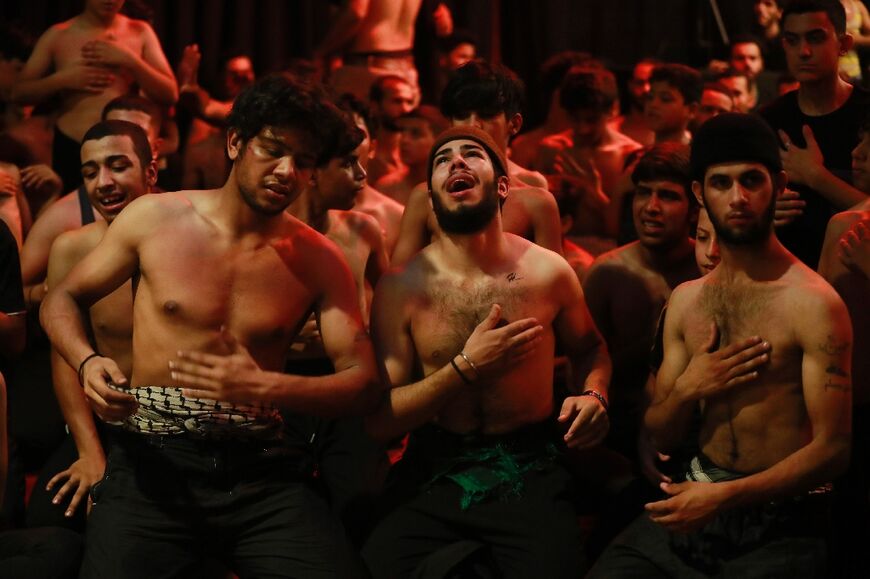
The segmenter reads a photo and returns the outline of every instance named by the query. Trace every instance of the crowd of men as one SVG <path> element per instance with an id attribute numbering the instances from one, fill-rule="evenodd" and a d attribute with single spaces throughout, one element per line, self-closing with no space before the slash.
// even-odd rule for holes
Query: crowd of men
<path id="1" fill-rule="evenodd" d="M 174 73 L 150 24 L 121 13 L 124 1 L 85 0 L 82 13 L 45 31 L 31 50 L 16 50 L 13 31 L 1 46 L 3 111 L 0 157 L 0 578 L 457 577 L 857 577 L 866 573 L 870 515 L 870 92 L 861 87 L 860 47 L 870 46 L 870 16 L 861 0 L 755 0 L 756 34 L 732 38 L 729 61 L 714 61 L 704 70 L 649 58 L 635 64 L 620 108 L 618 77 L 593 55 L 563 51 L 543 63 L 540 78 L 547 109 L 540 127 L 523 127 L 525 83 L 506 66 L 476 58 L 474 38 L 456 29 L 443 3 L 431 14 L 440 43 L 436 94 L 421 89 L 412 51 L 420 0 L 345 2 L 310 60 L 257 78 L 250 56 L 228 54 L 222 94 L 211 95 L 198 84 L 199 46 L 188 46 Z"/>

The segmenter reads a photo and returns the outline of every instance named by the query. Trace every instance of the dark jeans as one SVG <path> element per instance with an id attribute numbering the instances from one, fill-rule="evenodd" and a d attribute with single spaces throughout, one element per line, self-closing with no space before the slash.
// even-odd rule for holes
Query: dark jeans
<path id="1" fill-rule="evenodd" d="M 0 579 L 71 579 L 77 576 L 81 560 L 82 538 L 79 534 L 60 528 L 45 527 L 45 528 L 12 530 L 0 533 Z"/>
<path id="2" fill-rule="evenodd" d="M 309 488 L 298 471 L 298 460 L 282 442 L 203 441 L 189 438 L 112 433 L 105 478 L 91 489 L 95 504 L 88 521 L 83 577 L 167 578 L 200 577 L 205 556 L 221 560 L 240 577 L 357 577 L 358 569 L 340 526 L 323 500 Z"/>
<path id="3" fill-rule="evenodd" d="M 826 559 L 827 497 L 818 497 L 776 506 L 768 505 L 725 511 L 699 531 L 687 534 L 670 533 L 643 513 L 610 544 L 587 575 L 587 579 L 671 578 L 690 579 L 706 577 L 739 578 L 827 578 Z"/>
<path id="4" fill-rule="evenodd" d="M 394 468 L 388 488 L 389 505 L 385 509 L 386 513 L 369 537 L 362 554 L 373 577 L 379 578 L 452 576 L 468 556 L 490 561 L 496 576 L 508 578 L 580 578 L 583 567 L 583 548 L 570 494 L 570 474 L 555 461 L 540 467 L 523 472 L 520 492 L 486 498 L 461 509 L 463 490 L 454 480 L 437 476 L 444 453 L 467 450 L 454 434 L 442 432 L 421 443 L 420 436 L 412 435 L 405 457 Z M 537 445 L 541 455 L 547 454 L 541 441 L 531 441 L 522 451 L 527 452 Z M 453 556 L 453 565 L 444 559 Z M 440 573 L 430 573 L 436 566 Z"/>

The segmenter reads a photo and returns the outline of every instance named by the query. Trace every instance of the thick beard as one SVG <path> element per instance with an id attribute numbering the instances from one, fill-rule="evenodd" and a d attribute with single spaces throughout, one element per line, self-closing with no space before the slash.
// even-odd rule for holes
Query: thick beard
<path id="1" fill-rule="evenodd" d="M 718 221 L 718 217 L 708 210 L 708 215 L 715 231 L 719 242 L 731 246 L 747 246 L 760 245 L 768 239 L 772 232 L 772 225 L 774 217 L 776 202 L 776 194 L 771 196 L 771 202 L 758 221 L 746 229 L 740 232 L 736 232 L 728 228 L 723 224 Z"/>
<path id="2" fill-rule="evenodd" d="M 476 233 L 486 228 L 495 216 L 499 208 L 499 202 L 495 183 L 487 184 L 484 198 L 474 206 L 462 205 L 454 210 L 448 210 L 435 192 L 431 196 L 435 215 L 440 228 L 446 233 L 464 235 Z"/>

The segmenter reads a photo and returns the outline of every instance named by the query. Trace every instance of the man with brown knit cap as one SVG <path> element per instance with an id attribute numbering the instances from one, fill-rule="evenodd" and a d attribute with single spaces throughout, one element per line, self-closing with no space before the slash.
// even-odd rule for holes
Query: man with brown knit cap
<path id="1" fill-rule="evenodd" d="M 390 476 L 390 504 L 362 552 L 374 577 L 405 577 L 412 573 L 481 563 L 504 577 L 578 577 L 583 566 L 580 536 L 568 494 L 569 474 L 559 464 L 559 447 L 584 448 L 600 443 L 607 431 L 606 397 L 611 370 L 606 348 L 587 310 L 577 277 L 563 258 L 520 237 L 503 232 L 500 208 L 509 191 L 506 158 L 489 134 L 473 126 L 455 126 L 437 137 L 430 156 L 428 184 L 435 214 L 443 233 L 399 270 L 384 277 L 377 288 L 372 309 L 372 333 L 388 386 L 378 410 L 368 418 L 369 432 L 384 442 L 411 433 L 407 451 Z M 575 394 L 565 399 L 556 422 L 551 419 L 557 404 L 552 389 L 554 348 L 557 338 L 574 365 Z M 486 354 L 483 345 L 501 343 L 503 347 Z"/>

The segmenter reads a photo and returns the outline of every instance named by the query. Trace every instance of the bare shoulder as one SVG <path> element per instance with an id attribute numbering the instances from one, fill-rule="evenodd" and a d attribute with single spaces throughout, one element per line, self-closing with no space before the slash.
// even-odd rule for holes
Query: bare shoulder
<path id="1" fill-rule="evenodd" d="M 59 235 L 52 244 L 50 257 L 51 261 L 60 260 L 72 263 L 79 261 L 97 245 L 104 235 L 106 228 L 106 222 L 94 222 L 78 229 L 67 231 Z"/>
<path id="2" fill-rule="evenodd" d="M 527 272 L 544 281 L 554 281 L 568 279 L 577 280 L 576 274 L 564 257 L 555 252 L 538 245 L 520 236 L 506 232 L 504 234 L 509 247 L 522 271 Z"/>
<path id="3" fill-rule="evenodd" d="M 682 320 L 686 313 L 694 308 L 696 308 L 703 289 L 705 285 L 716 281 L 714 277 L 716 271 L 704 277 L 684 282 L 678 285 L 671 293 L 667 303 L 668 316 L 674 321 L 678 321 Z"/>
<path id="4" fill-rule="evenodd" d="M 358 210 L 331 210 L 330 215 L 339 222 L 341 226 L 345 228 L 353 234 L 366 240 L 370 240 L 373 236 L 377 236 L 381 235 L 381 229 L 377 220 L 371 215 Z"/>
<path id="5" fill-rule="evenodd" d="M 511 178 L 516 180 L 520 184 L 534 188 L 540 188 L 546 190 L 548 185 L 545 177 L 539 172 L 526 169 L 514 164 L 513 171 L 511 171 Z"/>
<path id="6" fill-rule="evenodd" d="M 870 218 L 870 207 L 863 209 L 858 208 L 868 202 L 863 202 L 855 208 L 835 214 L 829 221 L 826 232 L 826 238 L 838 238 L 857 222 L 866 219 Z"/>
<path id="7" fill-rule="evenodd" d="M 819 274 L 802 263 L 796 262 L 781 279 L 784 287 L 782 307 L 794 314 L 790 317 L 799 325 L 813 324 L 815 320 L 819 320 L 818 316 L 827 316 L 831 314 L 844 315 L 848 318 L 843 301 L 835 289 Z"/>

